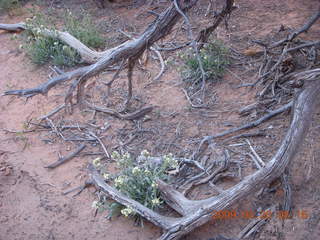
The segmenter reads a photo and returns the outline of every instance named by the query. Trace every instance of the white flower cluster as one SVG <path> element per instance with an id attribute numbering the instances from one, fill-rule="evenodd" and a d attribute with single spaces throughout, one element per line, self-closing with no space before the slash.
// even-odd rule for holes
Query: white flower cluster
<path id="1" fill-rule="evenodd" d="M 115 186 L 117 187 L 121 187 L 126 181 L 126 177 L 124 176 L 120 176 L 116 178 L 115 181 Z"/>
<path id="2" fill-rule="evenodd" d="M 159 185 L 155 182 L 152 182 L 151 187 L 153 188 L 157 188 L 158 186 Z"/>
<path id="3" fill-rule="evenodd" d="M 146 158 L 150 156 L 150 154 L 147 150 L 143 150 L 141 153 L 141 156 L 147 157 Z"/>
<path id="4" fill-rule="evenodd" d="M 98 201 L 93 201 L 92 204 L 92 208 L 97 209 L 101 207 L 102 205 L 102 203 Z"/>
<path id="5" fill-rule="evenodd" d="M 103 176 L 104 179 L 107 180 L 110 178 L 110 174 L 106 173 L 104 173 Z"/>
<path id="6" fill-rule="evenodd" d="M 132 170 L 132 174 L 134 175 L 138 175 L 141 171 L 142 170 L 138 167 L 134 167 Z"/>
<path id="7" fill-rule="evenodd" d="M 97 157 L 99 158 L 94 159 L 92 162 L 95 167 L 100 167 L 101 165 L 101 158 Z"/>
<path id="8" fill-rule="evenodd" d="M 121 158 L 121 154 L 120 156 L 119 152 L 115 151 L 113 151 L 111 155 L 111 157 L 115 160 L 117 160 Z"/>
<path id="9" fill-rule="evenodd" d="M 152 199 L 152 201 L 151 201 L 154 206 L 160 205 L 161 202 L 159 198 L 154 198 L 156 199 Z"/>
<path id="10" fill-rule="evenodd" d="M 177 168 L 178 166 L 178 161 L 175 159 L 174 159 L 172 154 L 171 153 L 167 155 L 166 155 L 163 157 L 164 163 L 170 167 L 171 168 Z"/>
<path id="11" fill-rule="evenodd" d="M 121 214 L 125 216 L 126 217 L 127 217 L 133 213 L 134 213 L 133 209 L 130 207 L 126 207 L 128 208 L 125 208 L 121 210 Z"/>

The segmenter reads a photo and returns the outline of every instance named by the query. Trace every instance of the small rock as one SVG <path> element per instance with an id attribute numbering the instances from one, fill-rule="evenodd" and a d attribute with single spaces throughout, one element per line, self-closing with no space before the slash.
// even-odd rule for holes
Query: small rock
<path id="1" fill-rule="evenodd" d="M 7 176 L 11 175 L 11 169 L 7 167 L 4 172 L 4 175 Z"/>

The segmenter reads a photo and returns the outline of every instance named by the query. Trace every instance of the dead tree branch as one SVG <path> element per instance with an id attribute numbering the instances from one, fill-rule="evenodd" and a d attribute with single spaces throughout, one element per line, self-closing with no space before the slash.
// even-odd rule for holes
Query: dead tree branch
<path id="1" fill-rule="evenodd" d="M 33 96 L 40 93 L 44 94 L 57 84 L 67 80 L 71 80 L 72 78 L 79 77 L 72 84 L 66 95 L 65 101 L 66 105 L 72 106 L 72 94 L 75 89 L 78 88 L 77 94 L 77 98 L 80 102 L 85 84 L 89 78 L 98 74 L 108 67 L 121 61 L 124 59 L 134 59 L 138 57 L 149 47 L 157 41 L 167 35 L 172 29 L 180 17 L 180 15 L 173 3 L 172 3 L 154 22 L 150 24 L 141 36 L 137 38 L 124 43 L 114 48 L 110 49 L 95 63 L 89 66 L 81 68 L 71 72 L 63 74 L 47 82 L 36 88 L 24 90 L 17 90 L 7 91 L 3 94 L 6 95 Z M 179 0 L 179 5 L 181 10 L 186 11 L 196 4 L 198 0 L 183 1 Z"/>
<path id="2" fill-rule="evenodd" d="M 294 157 L 298 150 L 310 125 L 311 118 L 319 101 L 318 96 L 320 92 L 320 85 L 315 81 L 308 81 L 303 90 L 297 96 L 293 108 L 293 115 L 290 127 L 277 152 L 266 164 L 266 165 L 234 186 L 222 192 L 217 196 L 201 200 L 188 200 L 180 193 L 174 190 L 169 186 L 162 182 L 157 183 L 160 185 L 166 200 L 170 206 L 183 216 L 176 218 L 163 216 L 128 198 L 107 184 L 99 174 L 91 167 L 91 174 L 94 185 L 120 203 L 133 209 L 142 216 L 166 231 L 159 239 L 166 240 L 178 239 L 198 227 L 211 220 L 213 212 L 227 208 L 236 202 L 261 188 L 276 178 L 280 177 L 289 163 Z"/>
<path id="3" fill-rule="evenodd" d="M 55 168 L 72 159 L 73 158 L 79 153 L 87 146 L 83 144 L 81 145 L 73 152 L 65 157 L 61 158 L 57 161 L 45 167 L 45 168 L 49 168 L 51 169 Z"/>
<path id="4" fill-rule="evenodd" d="M 105 55 L 110 53 L 113 50 L 111 49 L 102 52 L 98 52 L 91 49 L 84 44 L 76 38 L 67 32 L 55 31 L 50 30 L 46 29 L 28 29 L 27 25 L 25 23 L 21 22 L 22 23 L 12 24 L 0 24 L 0 30 L 13 31 L 29 30 L 33 31 L 37 31 L 37 33 L 47 37 L 50 37 L 55 38 L 60 40 L 74 49 L 79 53 L 83 61 L 87 63 L 94 63 L 98 60 Z"/>
<path id="5" fill-rule="evenodd" d="M 289 42 L 291 41 L 302 33 L 307 32 L 311 27 L 320 17 L 320 8 L 319 8 L 316 13 L 312 16 L 308 22 L 304 24 L 301 28 L 293 32 L 284 39 L 280 40 L 281 41 L 276 42 L 267 48 L 274 48 L 279 46 L 283 44 L 284 43 Z"/>
<path id="6" fill-rule="evenodd" d="M 202 30 L 201 30 L 196 39 L 196 40 L 198 43 L 198 47 L 199 49 L 203 47 L 204 43 L 207 43 L 209 38 L 209 37 L 214 30 L 219 26 L 221 22 L 231 14 L 234 9 L 235 11 L 236 7 L 234 5 L 234 0 L 226 0 L 225 6 L 224 7 L 220 13 L 216 15 L 214 20 L 213 24 L 206 28 Z"/>
<path id="7" fill-rule="evenodd" d="M 133 120 L 138 119 L 144 116 L 152 111 L 153 107 L 151 106 L 144 107 L 134 112 L 125 114 L 122 114 L 114 110 L 109 108 L 105 108 L 96 106 L 88 105 L 88 107 L 94 110 L 108 114 L 109 114 L 116 117 L 120 119 L 127 120 Z"/>

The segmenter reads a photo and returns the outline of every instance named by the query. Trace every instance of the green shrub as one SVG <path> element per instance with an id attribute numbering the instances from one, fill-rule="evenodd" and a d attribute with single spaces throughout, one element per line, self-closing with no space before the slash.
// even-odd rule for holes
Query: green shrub
<path id="1" fill-rule="evenodd" d="M 56 39 L 47 37 L 35 37 L 32 41 L 27 47 L 28 54 L 30 55 L 31 59 L 34 63 L 39 65 L 44 64 L 51 60 L 54 65 L 59 65 L 72 66 L 80 62 L 81 59 L 79 55 L 75 50 Z"/>
<path id="2" fill-rule="evenodd" d="M 81 58 L 77 51 L 65 44 L 61 41 L 54 37 L 48 37 L 43 35 L 42 32 L 45 28 L 54 31 L 56 29 L 54 25 L 49 24 L 53 20 L 37 12 L 32 19 L 27 19 L 27 27 L 29 35 L 26 47 L 28 53 L 33 63 L 41 65 L 46 63 L 51 60 L 53 64 L 58 65 L 72 66 L 81 62 Z M 82 19 L 78 20 L 69 10 L 64 15 L 63 19 L 64 23 L 64 30 L 67 31 L 89 47 L 102 47 L 104 43 L 104 40 L 96 28 L 91 19 L 88 15 L 83 15 Z"/>
<path id="3" fill-rule="evenodd" d="M 222 42 L 216 40 L 212 42 L 205 45 L 200 51 L 200 56 L 205 74 L 206 81 L 215 81 L 222 77 L 224 73 L 226 67 L 229 63 L 228 53 L 229 53 L 228 49 L 224 46 Z M 201 82 L 202 78 L 201 71 L 199 67 L 199 63 L 195 54 L 191 48 L 186 53 L 181 55 L 183 62 L 184 60 L 184 65 L 181 70 L 181 74 L 184 81 L 190 83 L 197 84 Z"/>
<path id="4" fill-rule="evenodd" d="M 104 38 L 98 30 L 96 26 L 93 22 L 91 17 L 87 14 L 81 14 L 83 15 L 79 19 L 74 16 L 70 11 L 67 11 L 64 18 L 65 26 L 65 30 L 78 39 L 87 46 L 90 47 L 95 48 L 99 48 L 104 47 L 105 43 L 105 39 Z"/>
<path id="5" fill-rule="evenodd" d="M 107 172 L 102 165 L 99 158 L 94 160 L 93 163 L 101 172 L 105 179 L 113 183 L 116 189 L 147 207 L 151 209 L 156 209 L 160 208 L 163 202 L 160 196 L 160 194 L 156 180 L 159 179 L 166 181 L 170 180 L 167 171 L 178 167 L 178 163 L 171 154 L 158 158 L 151 157 L 145 149 L 135 162 L 133 159 L 128 153 L 121 155 L 117 152 L 112 152 L 112 158 L 117 161 L 117 164 L 119 168 L 119 173 L 112 175 L 107 173 Z M 117 203 L 113 203 L 107 207 L 106 201 L 95 201 L 92 206 L 99 209 L 109 208 L 109 217 L 113 217 L 116 213 L 120 213 L 125 216 L 136 216 L 135 212 L 130 208 L 125 207 Z"/>
<path id="6" fill-rule="evenodd" d="M 0 0 L 0 11 L 8 11 L 19 7 L 20 5 L 20 4 L 19 0 Z"/>

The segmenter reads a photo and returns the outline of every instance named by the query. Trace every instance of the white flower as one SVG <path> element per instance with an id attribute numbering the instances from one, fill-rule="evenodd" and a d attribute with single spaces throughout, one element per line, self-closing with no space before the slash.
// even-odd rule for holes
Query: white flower
<path id="1" fill-rule="evenodd" d="M 174 159 L 172 154 L 171 153 L 169 154 L 164 156 L 164 163 L 166 164 L 171 168 L 177 168 L 178 166 L 178 161 L 175 159 Z"/>
<path id="2" fill-rule="evenodd" d="M 140 173 L 141 171 L 142 170 L 138 167 L 134 167 L 132 170 L 132 174 L 136 175 Z"/>
<path id="3" fill-rule="evenodd" d="M 58 42 L 54 42 L 54 46 L 58 45 Z"/>
<path id="4" fill-rule="evenodd" d="M 130 158 L 130 154 L 128 152 L 124 154 L 123 157 L 124 160 L 129 160 Z"/>
<path id="5" fill-rule="evenodd" d="M 153 205 L 159 205 L 160 203 L 160 199 L 158 198 L 154 198 L 156 199 L 152 199 L 152 201 L 151 201 Z"/>
<path id="6" fill-rule="evenodd" d="M 115 185 L 116 187 L 120 187 L 124 184 L 125 180 L 126 180 L 124 176 L 120 176 L 116 178 L 115 181 Z"/>
<path id="7" fill-rule="evenodd" d="M 126 217 L 127 217 L 131 214 L 133 213 L 133 209 L 130 207 L 126 207 L 128 208 L 125 208 L 121 210 L 121 214 L 125 216 Z"/>
<path id="8" fill-rule="evenodd" d="M 176 159 L 172 159 L 171 164 L 172 169 L 173 168 L 177 168 L 178 166 L 178 161 Z"/>
<path id="9" fill-rule="evenodd" d="M 159 185 L 155 182 L 152 182 L 151 187 L 153 188 L 157 188 L 158 186 Z"/>
<path id="10" fill-rule="evenodd" d="M 94 159 L 92 162 L 95 167 L 97 167 L 101 166 L 101 162 L 99 161 L 102 160 L 98 157 L 99 158 Z"/>
<path id="11" fill-rule="evenodd" d="M 103 176 L 104 179 L 106 180 L 110 178 L 110 174 L 104 173 Z"/>
<path id="12" fill-rule="evenodd" d="M 97 209 L 98 209 L 100 204 L 99 203 L 98 201 L 93 201 L 92 204 L 92 208 Z"/>
<path id="13" fill-rule="evenodd" d="M 141 155 L 145 157 L 149 157 L 150 155 L 150 154 L 147 150 L 143 150 L 141 153 Z"/>
<path id="14" fill-rule="evenodd" d="M 119 153 L 120 152 L 114 151 L 113 151 L 111 155 L 112 158 L 115 159 L 119 159 L 121 157 Z"/>

